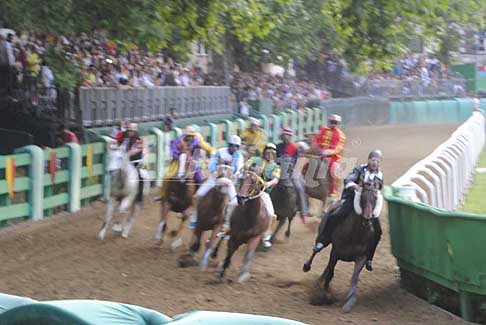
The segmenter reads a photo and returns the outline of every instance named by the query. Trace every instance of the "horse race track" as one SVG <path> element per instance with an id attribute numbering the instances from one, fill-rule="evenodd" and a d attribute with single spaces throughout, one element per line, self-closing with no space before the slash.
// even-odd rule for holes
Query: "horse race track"
<path id="1" fill-rule="evenodd" d="M 308 293 L 327 262 L 329 248 L 316 257 L 312 270 L 306 274 L 302 272 L 302 265 L 312 248 L 317 224 L 303 225 L 297 217 L 294 221 L 293 233 L 289 242 L 277 242 L 270 253 L 256 253 L 251 269 L 253 277 L 245 286 L 235 282 L 242 259 L 241 250 L 235 257 L 227 275 L 229 280 L 224 284 L 214 284 L 214 266 L 206 273 L 201 273 L 198 268 L 181 269 L 176 266 L 176 260 L 185 250 L 172 252 L 166 243 L 161 249 L 154 248 L 151 238 L 158 222 L 159 206 L 147 198 L 146 206 L 138 217 L 128 240 L 116 239 L 109 233 L 104 242 L 97 241 L 96 236 L 104 211 L 104 204 L 98 203 L 75 214 L 64 213 L 35 223 L 27 222 L 0 231 L 0 292 L 28 296 L 39 300 L 81 298 L 120 301 L 143 306 L 157 310 L 170 316 L 195 309 L 200 309 L 265 314 L 289 318 L 312 324 L 335 324 L 339 323 L 424 324 L 462 323 L 457 318 L 407 293 L 399 287 L 399 280 L 394 258 L 391 254 L 385 206 L 381 219 L 385 233 L 376 254 L 373 273 L 362 270 L 357 303 L 351 314 L 342 314 L 340 309 L 352 275 L 352 264 L 338 263 L 332 286 L 338 301 L 332 306 L 313 306 L 309 304 Z M 383 150 L 385 159 L 383 166 L 385 180 L 388 185 L 414 163 L 428 154 L 451 134 L 456 125 L 435 126 L 391 126 L 347 129 L 348 140 L 345 156 L 355 156 L 363 163 L 369 150 L 379 148 Z"/>

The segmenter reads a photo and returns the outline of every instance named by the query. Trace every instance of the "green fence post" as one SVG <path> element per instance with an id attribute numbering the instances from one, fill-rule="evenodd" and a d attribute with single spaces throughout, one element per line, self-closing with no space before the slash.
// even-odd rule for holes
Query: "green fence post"
<path id="1" fill-rule="evenodd" d="M 237 118 L 236 121 L 239 125 L 240 135 L 241 133 L 245 128 L 246 126 L 245 120 L 244 120 L 241 118 Z"/>
<path id="2" fill-rule="evenodd" d="M 313 120 L 313 128 L 312 133 L 316 133 L 319 131 L 321 123 L 321 109 L 319 108 L 313 108 L 314 113 Z"/>
<path id="3" fill-rule="evenodd" d="M 279 139 L 280 132 L 281 126 L 280 116 L 279 116 L 276 114 L 272 114 L 273 122 L 273 127 L 271 131 L 272 133 L 272 142 L 274 143 L 278 143 Z"/>
<path id="4" fill-rule="evenodd" d="M 69 198 L 67 208 L 68 212 L 75 212 L 80 210 L 80 206 L 81 172 L 82 157 L 81 156 L 81 148 L 79 144 L 75 143 L 66 143 L 65 146 L 67 146 L 69 150 L 68 163 L 68 171 L 69 175 L 68 186 L 68 192 Z M 107 173 L 105 172 L 103 178 Z"/>
<path id="5" fill-rule="evenodd" d="M 297 131 L 297 138 L 298 140 L 302 140 L 304 137 L 304 130 L 305 126 L 304 121 L 304 111 L 302 110 L 300 110 L 296 112 L 297 114 L 297 126 L 298 124 Z"/>
<path id="6" fill-rule="evenodd" d="M 226 119 L 222 122 L 226 125 L 225 130 L 226 134 L 222 137 L 223 139 L 223 141 L 231 135 L 232 135 L 232 131 L 233 125 L 232 121 Z"/>
<path id="7" fill-rule="evenodd" d="M 156 167 L 155 165 L 156 173 L 156 181 L 155 179 L 156 186 L 161 186 L 162 184 L 163 172 L 163 164 L 164 142 L 164 133 L 159 129 L 155 127 L 151 128 L 151 133 L 155 134 L 156 140 Z"/>
<path id="8" fill-rule="evenodd" d="M 211 123 L 208 123 L 210 128 L 210 144 L 213 148 L 217 148 L 218 128 L 217 124 L 213 123 L 209 122 Z"/>
<path id="9" fill-rule="evenodd" d="M 306 120 L 305 133 L 312 133 L 313 129 L 312 130 L 314 115 L 314 110 L 310 108 L 305 108 L 306 116 Z"/>
<path id="10" fill-rule="evenodd" d="M 298 120 L 297 122 L 298 117 L 297 112 L 294 110 L 289 110 L 288 113 L 287 113 L 290 118 L 289 124 L 290 126 L 294 131 L 297 136 L 298 134 Z M 300 139 L 299 137 L 298 139 Z"/>
<path id="11" fill-rule="evenodd" d="M 280 123 L 281 121 L 281 125 L 282 129 L 284 127 L 290 127 L 288 121 L 288 114 L 285 112 L 280 112 L 282 113 L 278 114 L 280 116 L 281 120 Z"/>
<path id="12" fill-rule="evenodd" d="M 103 156 L 103 160 L 104 172 L 103 176 L 102 183 L 103 188 L 102 193 L 104 199 L 108 199 L 110 195 L 111 184 L 111 180 L 110 175 L 108 168 L 110 160 L 110 146 L 114 141 L 115 140 L 110 137 L 106 136 L 101 136 L 101 140 L 102 140 L 105 146 L 105 152 Z M 80 167 L 81 169 L 82 156 L 80 152 L 81 157 L 80 158 Z"/>
<path id="13" fill-rule="evenodd" d="M 270 137 L 269 123 L 268 118 L 266 115 L 260 115 L 260 117 L 262 120 L 262 127 L 265 133 L 266 139 L 265 137 L 265 142 L 269 142 L 268 141 Z"/>
<path id="14" fill-rule="evenodd" d="M 44 165 L 44 157 L 42 149 L 36 146 L 32 145 L 28 145 L 17 149 L 13 152 L 18 153 L 29 153 L 31 156 L 31 162 L 29 170 L 30 185 L 29 198 L 28 196 L 30 207 L 30 217 L 34 220 L 39 220 L 43 218 L 43 187 Z"/>

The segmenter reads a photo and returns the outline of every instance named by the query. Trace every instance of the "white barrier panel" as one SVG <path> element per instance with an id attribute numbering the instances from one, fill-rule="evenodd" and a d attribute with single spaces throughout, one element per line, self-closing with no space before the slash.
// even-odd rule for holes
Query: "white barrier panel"
<path id="1" fill-rule="evenodd" d="M 442 144 L 430 155 L 413 166 L 402 176 L 391 185 L 395 188 L 405 188 L 403 192 L 407 194 L 407 198 L 426 204 L 451 211 L 455 210 L 462 201 L 467 190 L 473 179 L 474 169 L 479 159 L 486 140 L 486 125 L 484 113 L 480 111 L 475 111 L 470 118 L 457 129 L 446 142 Z M 410 191 L 415 188 L 415 197 L 411 197 Z"/>

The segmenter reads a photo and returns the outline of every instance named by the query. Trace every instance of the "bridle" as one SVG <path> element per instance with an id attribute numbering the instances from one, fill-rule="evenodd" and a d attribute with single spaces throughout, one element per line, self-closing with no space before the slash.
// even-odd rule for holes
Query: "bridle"
<path id="1" fill-rule="evenodd" d="M 248 170 L 244 173 L 249 174 L 255 178 L 257 183 L 254 185 L 252 191 L 247 195 L 238 195 L 238 197 L 244 201 L 247 201 L 259 198 L 263 195 L 265 188 L 265 182 L 262 177 L 261 177 L 257 174 L 251 171 Z M 256 185 L 260 184 L 262 186 L 261 187 Z"/>

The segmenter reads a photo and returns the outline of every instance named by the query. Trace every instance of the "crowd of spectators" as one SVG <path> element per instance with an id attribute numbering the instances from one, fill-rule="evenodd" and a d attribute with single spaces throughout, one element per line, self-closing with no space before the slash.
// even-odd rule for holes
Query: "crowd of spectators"
<path id="1" fill-rule="evenodd" d="M 280 109 L 298 109 L 305 106 L 310 101 L 327 99 L 331 97 L 331 94 L 325 86 L 311 81 L 298 80 L 294 78 L 260 73 L 235 73 L 232 79 L 231 86 L 242 109 L 241 113 L 247 116 L 247 111 L 246 107 L 248 102 L 253 102 L 265 98 L 271 99 L 275 108 Z"/>

